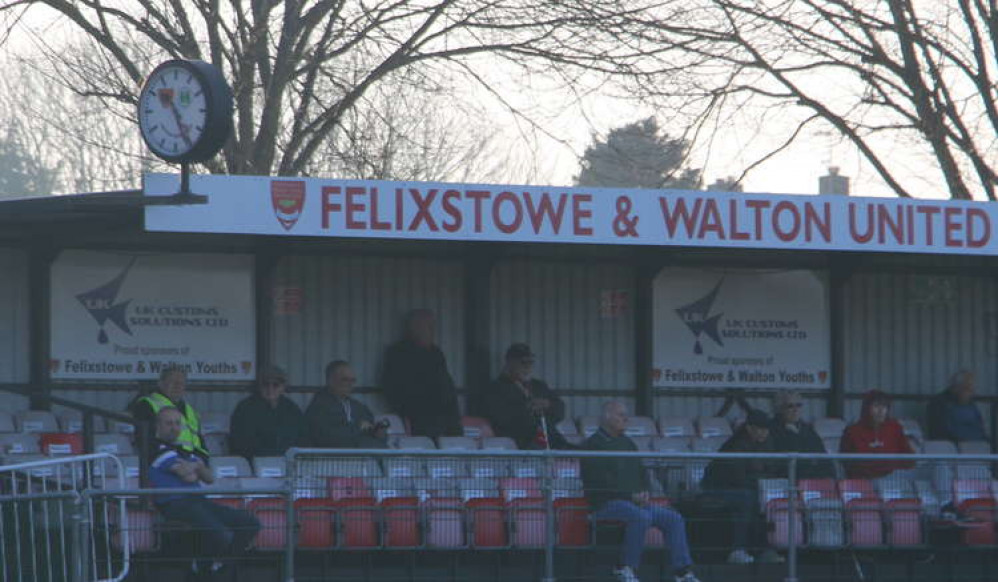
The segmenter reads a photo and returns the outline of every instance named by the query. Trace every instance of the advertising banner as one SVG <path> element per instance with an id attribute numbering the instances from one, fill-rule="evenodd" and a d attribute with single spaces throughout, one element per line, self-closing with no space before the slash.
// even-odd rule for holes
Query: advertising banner
<path id="1" fill-rule="evenodd" d="M 825 273 L 807 270 L 774 271 L 668 268 L 660 272 L 654 283 L 654 386 L 666 388 L 824 389 L 830 387 L 830 353 L 828 287 Z"/>
<path id="2" fill-rule="evenodd" d="M 148 254 L 69 250 L 62 252 L 52 266 L 51 329 L 51 377 L 58 380 L 129 380 L 155 379 L 166 365 L 182 366 L 192 381 L 246 381 L 255 378 L 255 321 L 252 256 L 242 255 L 200 254 Z"/>
<path id="3" fill-rule="evenodd" d="M 768 194 L 493 185 L 203 175 L 191 177 L 191 190 L 209 197 L 206 205 L 150 205 L 144 210 L 147 231 L 252 234 L 286 236 L 578 243 L 803 250 L 834 250 L 991 255 L 998 254 L 995 227 L 998 216 L 998 205 L 978 202 Z M 150 174 L 144 177 L 145 196 L 167 196 L 178 192 L 179 179 L 176 175 Z"/>

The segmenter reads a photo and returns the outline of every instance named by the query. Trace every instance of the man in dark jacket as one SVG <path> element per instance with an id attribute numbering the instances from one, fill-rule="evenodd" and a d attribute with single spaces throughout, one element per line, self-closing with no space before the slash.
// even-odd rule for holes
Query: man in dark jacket
<path id="1" fill-rule="evenodd" d="M 326 389 L 315 394 L 305 413 L 308 441 L 312 446 L 334 448 L 387 448 L 386 425 L 376 425 L 371 410 L 364 404 L 351 396 L 356 380 L 356 376 L 351 366 L 346 361 L 338 360 L 328 364 L 325 371 Z"/>
<path id="2" fill-rule="evenodd" d="M 639 458 L 623 457 L 585 458 L 582 463 L 582 476 L 586 492 L 596 520 L 621 521 L 625 523 L 625 535 L 620 562 L 614 573 L 619 582 L 636 582 L 648 527 L 656 527 L 664 534 L 676 582 L 699 582 L 691 570 L 692 560 L 689 551 L 684 520 L 674 509 L 650 504 L 648 474 Z M 598 451 L 636 452 L 638 448 L 634 442 L 624 435 L 628 420 L 626 407 L 618 402 L 609 402 L 604 405 L 600 428 L 586 442 L 582 448 Z"/>
<path id="3" fill-rule="evenodd" d="M 762 539 L 765 530 L 758 499 L 758 480 L 776 477 L 782 472 L 778 463 L 757 459 L 739 459 L 735 460 L 713 460 L 707 467 L 701 484 L 706 497 L 722 504 L 732 515 L 733 549 L 728 558 L 728 563 L 745 564 L 754 562 L 755 558 L 747 551 L 749 547 L 762 545 Z M 758 453 L 774 453 L 773 444 L 769 434 L 770 419 L 764 412 L 754 409 L 749 411 L 745 423 L 720 447 L 719 452 Z M 767 549 L 758 557 L 761 562 L 779 562 L 783 559 L 771 549 Z"/>
<path id="4" fill-rule="evenodd" d="M 249 460 L 256 456 L 282 456 L 290 448 L 301 444 L 304 433 L 304 417 L 299 407 L 285 395 L 287 376 L 281 368 L 273 366 L 261 375 L 254 393 L 237 404 L 230 421 L 229 448 L 231 454 L 243 456 Z"/>
<path id="5" fill-rule="evenodd" d="M 781 452 L 810 453 L 816 456 L 826 454 L 823 442 L 811 425 L 801 419 L 803 400 L 799 392 L 793 391 L 780 391 L 773 397 L 773 409 L 774 417 L 770 430 L 774 451 Z M 831 462 L 814 459 L 798 460 L 796 476 L 801 479 L 835 478 L 834 467 Z M 786 476 L 785 465 L 781 471 L 782 478 Z"/>
<path id="6" fill-rule="evenodd" d="M 392 411 L 409 421 L 411 434 L 435 438 L 439 436 L 460 436 L 462 432 L 455 385 L 449 372 L 444 354 L 435 343 L 435 320 L 433 312 L 425 309 L 418 309 L 408 315 L 405 338 L 391 346 L 386 352 L 383 379 L 385 394 Z"/>
<path id="7" fill-rule="evenodd" d="M 563 449 L 571 448 L 555 426 L 565 417 L 565 406 L 562 400 L 541 380 L 532 377 L 535 357 L 527 344 L 516 343 L 507 348 L 504 371 L 493 383 L 484 399 L 484 411 L 497 435 L 512 438 L 520 449 L 543 448 Z"/>
<path id="8" fill-rule="evenodd" d="M 971 371 L 962 370 L 953 376 L 946 390 L 932 398 L 927 406 L 926 417 L 928 424 L 928 438 L 932 440 L 946 440 L 958 443 L 962 441 L 988 441 L 981 413 L 973 401 L 975 390 L 975 376 Z"/>

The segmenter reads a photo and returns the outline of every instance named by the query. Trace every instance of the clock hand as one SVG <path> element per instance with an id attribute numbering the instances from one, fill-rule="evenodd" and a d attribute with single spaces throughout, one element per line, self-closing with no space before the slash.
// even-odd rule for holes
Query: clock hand
<path id="1" fill-rule="evenodd" d="M 188 130 L 182 122 L 179 112 L 175 104 L 172 99 L 169 102 L 171 110 L 178 126 L 180 133 L 189 148 L 192 144 L 192 143 L 188 135 Z"/>

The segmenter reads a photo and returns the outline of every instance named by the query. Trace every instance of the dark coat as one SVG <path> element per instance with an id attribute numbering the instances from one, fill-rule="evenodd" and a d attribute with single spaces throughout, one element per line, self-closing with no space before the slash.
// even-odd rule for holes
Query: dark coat
<path id="1" fill-rule="evenodd" d="M 931 398 L 927 406 L 926 416 L 927 422 L 927 437 L 931 440 L 946 440 L 955 442 L 968 441 L 988 440 L 980 410 L 972 403 L 960 404 L 955 396 L 948 389 Z"/>
<path id="2" fill-rule="evenodd" d="M 795 430 L 777 418 L 773 422 L 770 428 L 770 437 L 775 452 L 813 453 L 817 456 L 827 454 L 823 442 L 810 424 L 803 422 L 797 422 Z M 797 461 L 797 477 L 802 479 L 835 478 L 834 465 L 829 461 L 814 459 Z M 785 468 L 781 472 L 782 477 L 787 476 Z"/>
<path id="3" fill-rule="evenodd" d="M 595 511 L 611 500 L 616 499 L 630 500 L 634 494 L 649 491 L 649 481 L 647 473 L 640 458 L 609 457 L 605 458 L 584 458 L 581 463 L 582 478 L 587 497 Z M 583 449 L 597 451 L 638 451 L 637 445 L 629 438 L 625 436 L 613 437 L 601 428 L 584 442 Z"/>
<path id="4" fill-rule="evenodd" d="M 282 456 L 290 447 L 304 445 L 304 416 L 299 406 L 285 396 L 281 396 L 275 408 L 259 394 L 255 393 L 237 404 L 230 421 L 229 448 L 230 453 L 250 459 L 256 456 Z"/>
<path id="5" fill-rule="evenodd" d="M 351 397 L 346 399 L 350 409 L 350 418 L 348 419 L 344 401 L 324 390 L 314 396 L 305 413 L 308 441 L 311 446 L 326 448 L 387 448 L 386 440 L 377 438 L 367 432 L 361 430 L 360 425 L 365 421 L 374 425 L 374 417 L 371 411 L 365 404 Z"/>
<path id="6" fill-rule="evenodd" d="M 385 358 L 383 381 L 385 393 L 391 410 L 409 421 L 412 434 L 432 437 L 443 436 L 460 436 L 462 432 L 455 385 L 449 372 L 444 354 L 437 346 L 424 347 L 406 339 L 388 347 Z"/>
<path id="7" fill-rule="evenodd" d="M 530 398 L 544 398 L 550 400 L 551 406 L 544 416 L 547 427 L 548 441 L 551 448 L 566 448 L 567 443 L 555 425 L 565 418 L 565 403 L 541 380 L 531 379 L 526 386 L 530 396 L 511 378 L 504 374 L 495 380 L 483 399 L 485 416 L 490 422 L 497 435 L 512 438 L 520 449 L 538 448 L 536 437 L 541 424 L 538 416 L 534 415 L 528 407 Z"/>
<path id="8" fill-rule="evenodd" d="M 780 463 L 758 459 L 716 460 L 710 462 L 705 471 L 701 485 L 706 490 L 755 490 L 760 479 L 779 477 L 781 472 Z M 753 441 L 748 433 L 747 429 L 743 426 L 722 445 L 718 452 L 746 452 L 769 453 L 775 452 L 771 436 L 761 443 Z"/>

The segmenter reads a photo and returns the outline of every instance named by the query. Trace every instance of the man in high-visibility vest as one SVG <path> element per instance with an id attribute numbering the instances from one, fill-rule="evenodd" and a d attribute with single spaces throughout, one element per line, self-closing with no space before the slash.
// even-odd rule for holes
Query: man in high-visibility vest
<path id="1" fill-rule="evenodd" d="M 156 390 L 134 400 L 129 408 L 136 420 L 154 422 L 160 410 L 167 407 L 173 407 L 182 413 L 182 429 L 176 441 L 177 447 L 203 457 L 207 462 L 209 455 L 200 432 L 201 428 L 200 417 L 193 407 L 184 400 L 187 380 L 186 372 L 181 367 L 167 367 L 161 371 Z"/>

